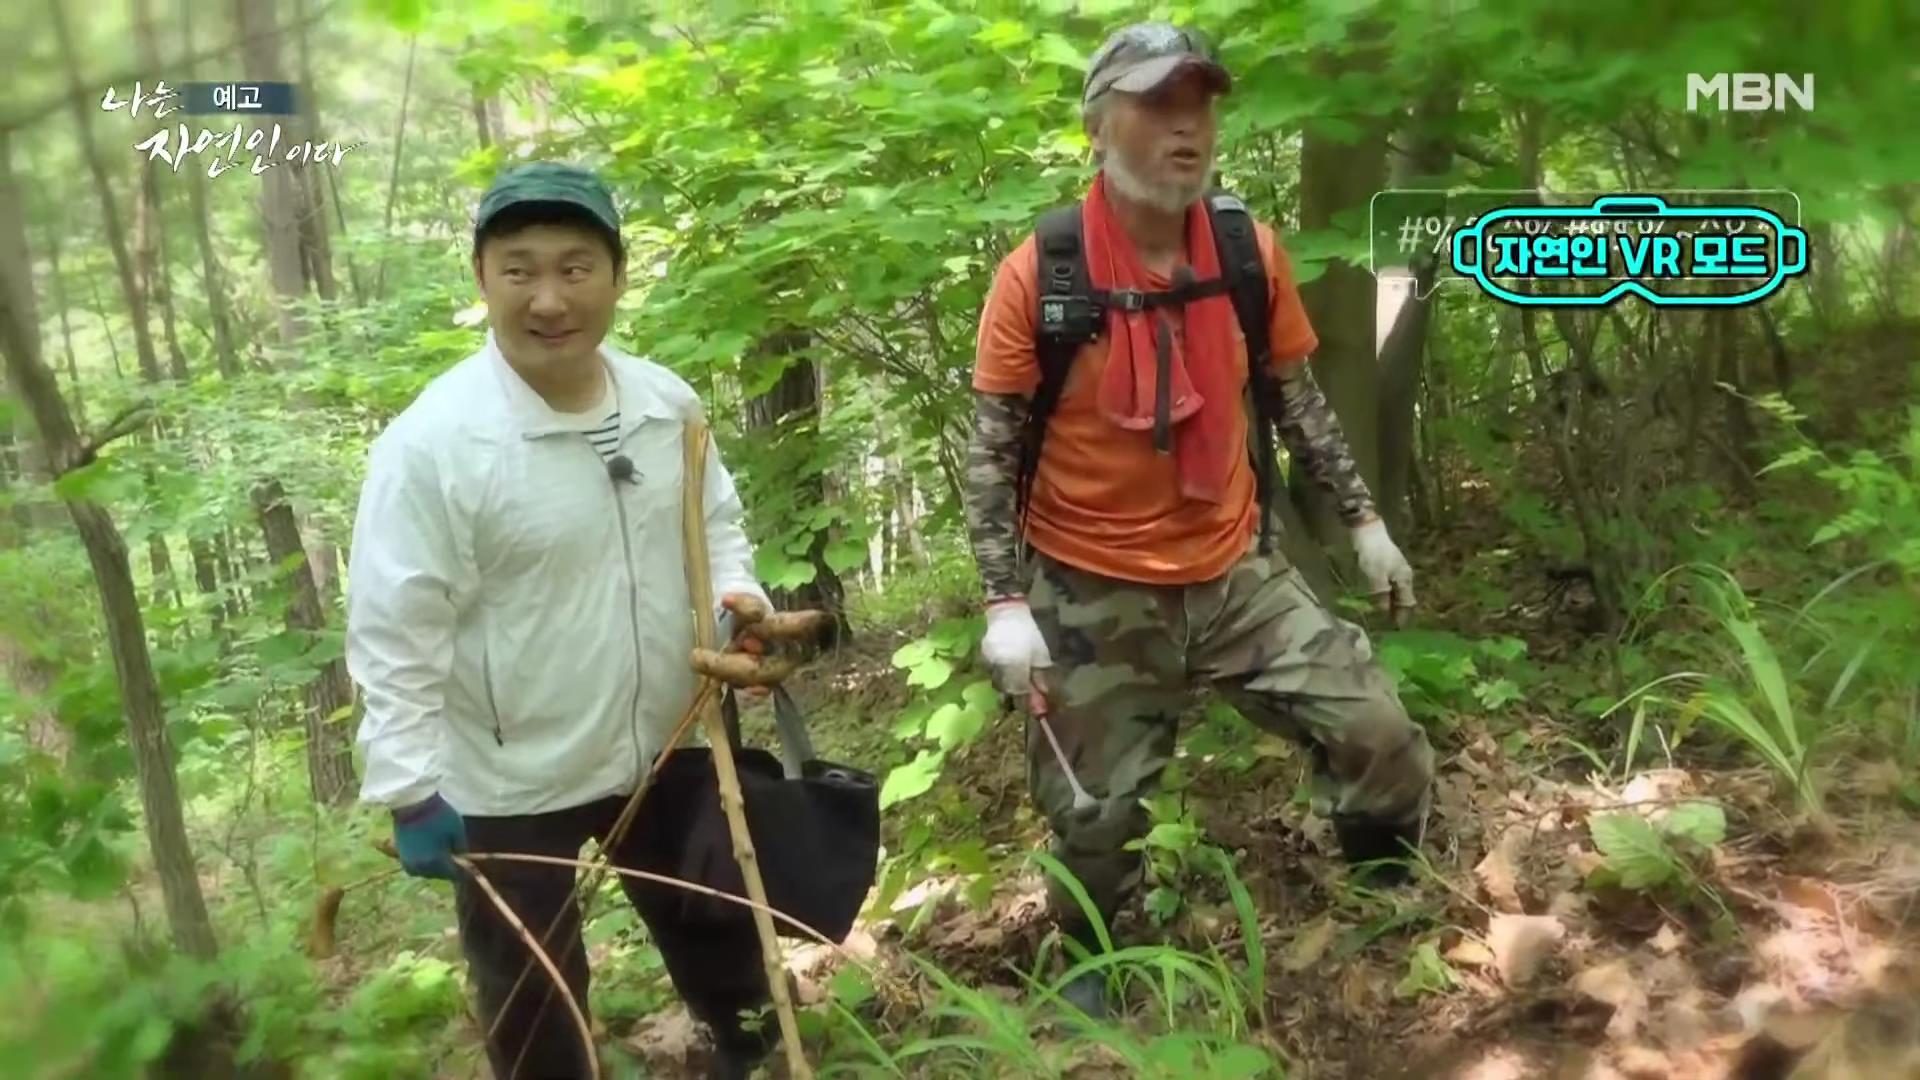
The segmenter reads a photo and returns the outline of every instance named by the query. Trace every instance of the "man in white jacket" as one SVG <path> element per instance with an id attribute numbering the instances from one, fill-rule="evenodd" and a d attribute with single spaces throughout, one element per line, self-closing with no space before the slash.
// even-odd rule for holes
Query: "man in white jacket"
<path id="1" fill-rule="evenodd" d="M 530 959 L 522 941 L 451 857 L 465 850 L 577 857 L 588 838 L 603 839 L 691 699 L 693 630 L 681 548 L 682 430 L 700 408 L 694 390 L 670 371 L 604 343 L 625 278 L 618 217 L 608 188 L 588 171 L 537 162 L 501 174 L 478 206 L 472 263 L 492 326 L 484 347 L 436 378 L 373 444 L 357 517 L 348 580 L 347 662 L 366 703 L 358 741 L 366 756 L 362 799 L 393 809 L 396 846 L 408 873 L 453 880 L 458 922 L 496 1075 L 527 1080 L 588 1075 L 572 1018 Z M 655 895 L 628 889 L 690 1011 L 715 1030 L 717 1076 L 741 1076 L 770 1046 L 742 1028 L 739 1013 L 765 1004 L 768 992 L 749 913 L 724 924 L 687 924 Z M 482 871 L 536 936 L 556 924 L 549 949 L 584 1008 L 589 980 L 569 867 L 493 860 Z M 731 478 L 711 445 L 704 500 L 714 596 L 762 599 Z"/>

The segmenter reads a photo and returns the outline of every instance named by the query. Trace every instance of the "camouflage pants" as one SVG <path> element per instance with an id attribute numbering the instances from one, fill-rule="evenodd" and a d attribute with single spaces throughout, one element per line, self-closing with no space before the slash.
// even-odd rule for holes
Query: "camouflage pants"
<path id="1" fill-rule="evenodd" d="M 1051 699 L 1051 726 L 1077 778 L 1095 804 L 1075 810 L 1071 788 L 1038 724 L 1028 720 L 1027 755 L 1030 792 L 1054 831 L 1053 854 L 1078 877 L 1108 921 L 1140 884 L 1142 857 L 1124 846 L 1147 831 L 1147 813 L 1141 805 L 1175 752 L 1176 726 L 1194 688 L 1210 684 L 1254 724 L 1313 746 L 1317 789 L 1331 811 L 1398 825 L 1425 818 L 1434 756 L 1423 730 L 1408 717 L 1362 630 L 1325 609 L 1283 555 L 1260 556 L 1255 548 L 1220 578 L 1188 586 L 1152 586 L 1120 581 L 1079 570 L 1035 552 L 1036 572 L 1028 600 L 1056 665 L 1041 680 Z M 1063 891 L 1055 890 L 1052 907 L 1071 922 L 1079 908 Z"/>

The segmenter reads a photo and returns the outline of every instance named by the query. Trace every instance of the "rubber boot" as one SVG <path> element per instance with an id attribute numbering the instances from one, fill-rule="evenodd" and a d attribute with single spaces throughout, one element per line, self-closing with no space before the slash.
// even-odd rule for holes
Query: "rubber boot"
<path id="1" fill-rule="evenodd" d="M 1066 984 L 1059 992 L 1063 1000 L 1095 1021 L 1105 1021 L 1112 1016 L 1113 1010 L 1107 987 L 1107 969 L 1085 972 Z M 1098 936 L 1091 925 L 1082 918 L 1061 925 L 1062 934 L 1075 941 L 1090 953 L 1097 955 L 1102 951 Z M 1070 951 L 1066 956 L 1070 965 L 1074 961 Z"/>
<path id="2" fill-rule="evenodd" d="M 1418 849 L 1423 837 L 1424 817 L 1405 823 L 1391 824 L 1357 816 L 1333 814 L 1332 823 L 1346 863 L 1356 867 L 1355 881 L 1374 888 L 1390 888 L 1403 885 L 1411 880 L 1409 860 Z"/>
<path id="3" fill-rule="evenodd" d="M 724 1024 L 708 1023 L 714 1042 L 714 1049 L 707 1075 L 710 1080 L 747 1080 L 754 1068 L 768 1058 L 781 1040 L 775 1017 L 768 1013 L 758 1031 L 749 1031 L 736 1019 Z"/>

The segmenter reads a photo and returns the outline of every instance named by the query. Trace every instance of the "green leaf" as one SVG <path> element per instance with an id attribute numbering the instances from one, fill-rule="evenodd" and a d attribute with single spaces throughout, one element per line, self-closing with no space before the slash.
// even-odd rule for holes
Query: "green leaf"
<path id="1" fill-rule="evenodd" d="M 932 657 L 913 667 L 909 675 L 908 684 L 932 690 L 943 686 L 952 676 L 954 669 L 950 662 L 940 657 Z"/>
<path id="2" fill-rule="evenodd" d="M 1408 970 L 1395 989 L 1395 996 L 1404 999 L 1447 990 L 1457 985 L 1458 975 L 1439 954 L 1435 943 L 1426 941 L 1420 943 L 1409 957 Z"/>
<path id="3" fill-rule="evenodd" d="M 1182 899 L 1179 892 L 1164 886 L 1157 886 L 1145 897 L 1145 908 L 1156 924 L 1163 925 L 1173 918 L 1180 910 Z"/>
<path id="4" fill-rule="evenodd" d="M 1213 1057 L 1210 1067 L 1205 1074 L 1215 1080 L 1251 1080 L 1255 1078 L 1278 1075 L 1275 1062 L 1269 1054 L 1256 1047 L 1242 1044 L 1229 1047 Z"/>
<path id="5" fill-rule="evenodd" d="M 856 1010 L 874 996 L 871 976 L 859 967 L 849 964 L 840 968 L 829 981 L 828 990 L 835 1001 L 849 1010 Z"/>
<path id="6" fill-rule="evenodd" d="M 918 737 L 924 729 L 927 717 L 923 708 L 904 710 L 892 728 L 892 733 L 896 739 L 904 741 Z"/>
<path id="7" fill-rule="evenodd" d="M 1822 457 L 1819 450 L 1811 446 L 1801 446 L 1787 452 L 1760 470 L 1758 475 L 1764 475 L 1775 470 L 1794 467 Z"/>
<path id="8" fill-rule="evenodd" d="M 1191 849 L 1201 836 L 1201 830 L 1195 825 L 1177 822 L 1163 822 L 1154 826 L 1144 839 L 1144 845 L 1178 851 L 1185 851 Z"/>
<path id="9" fill-rule="evenodd" d="M 1084 70 L 1087 61 L 1079 49 L 1063 35 L 1055 32 L 1049 32 L 1042 35 L 1032 52 L 1034 59 L 1043 63 L 1053 64 L 1077 70 Z"/>
<path id="10" fill-rule="evenodd" d="M 1633 813 L 1614 813 L 1594 817 L 1588 822 L 1596 848 L 1606 857 L 1609 868 L 1619 874 L 1623 887 L 1644 891 L 1664 884 L 1678 877 L 1679 869 L 1673 854 L 1663 839 L 1648 821 Z"/>
<path id="11" fill-rule="evenodd" d="M 917 797 L 930 789 L 941 773 L 945 756 L 943 752 L 922 749 L 914 760 L 891 770 L 883 784 L 878 803 L 882 810 L 897 803 Z"/>
<path id="12" fill-rule="evenodd" d="M 1502 678 L 1489 682 L 1478 683 L 1474 688 L 1475 696 L 1487 710 L 1495 710 L 1525 697 L 1518 686 L 1509 679 Z"/>
<path id="13" fill-rule="evenodd" d="M 74 501 L 92 498 L 112 474 L 108 461 L 98 459 L 85 465 L 69 470 L 56 479 L 53 485 L 54 492 L 61 500 Z"/>
<path id="14" fill-rule="evenodd" d="M 991 717 L 997 714 L 1001 706 L 1001 697 L 988 679 L 981 679 L 968 684 L 962 691 L 962 700 L 966 707 L 980 713 L 985 717 Z"/>
<path id="15" fill-rule="evenodd" d="M 902 646 L 895 651 L 890 662 L 895 668 L 910 669 L 924 663 L 935 656 L 937 647 L 934 642 L 926 638 L 921 638 Z"/>
<path id="16" fill-rule="evenodd" d="M 767 583 L 771 588 L 779 590 L 794 590 L 813 582 L 817 576 L 817 568 L 809 562 L 787 562 L 778 573 L 768 578 Z"/>
<path id="17" fill-rule="evenodd" d="M 87 836 L 67 858 L 66 867 L 74 897 L 81 900 L 97 900 L 113 894 L 122 881 L 124 868 L 116 853 L 101 841 L 98 836 Z"/>
<path id="18" fill-rule="evenodd" d="M 380 17 L 394 29 L 404 33 L 416 32 L 423 28 L 427 12 L 427 0 L 362 0 L 363 9 Z"/>
<path id="19" fill-rule="evenodd" d="M 828 544 L 824 550 L 822 557 L 828 568 L 836 574 L 845 574 L 860 566 L 868 558 L 868 549 L 865 541 L 856 537 L 844 537 Z"/>
<path id="20" fill-rule="evenodd" d="M 933 627 L 927 636 L 940 653 L 950 656 L 964 656 L 973 646 L 981 631 L 980 621 L 975 618 L 945 620 Z"/>
<path id="21" fill-rule="evenodd" d="M 137 1032 L 133 1038 L 127 1052 L 132 1061 L 144 1064 L 158 1059 L 173 1041 L 174 1025 L 169 1017 L 154 1015 L 148 1015 L 140 1020 Z"/>
<path id="22" fill-rule="evenodd" d="M 973 709 L 949 703 L 937 710 L 927 723 L 927 736 L 936 740 L 941 751 L 948 751 L 960 745 L 974 741 L 985 727 L 987 714 Z"/>
<path id="23" fill-rule="evenodd" d="M 1480 642 L 1480 651 L 1491 658 L 1510 663 L 1526 655 L 1528 648 L 1527 643 L 1522 639 L 1511 636 Z"/>
<path id="24" fill-rule="evenodd" d="M 1683 837 L 1702 848 L 1710 848 L 1721 843 L 1726 838 L 1726 821 L 1723 809 L 1716 803 L 1704 800 L 1687 802 L 1671 809 L 1662 824 L 1662 831 L 1669 836 Z"/>

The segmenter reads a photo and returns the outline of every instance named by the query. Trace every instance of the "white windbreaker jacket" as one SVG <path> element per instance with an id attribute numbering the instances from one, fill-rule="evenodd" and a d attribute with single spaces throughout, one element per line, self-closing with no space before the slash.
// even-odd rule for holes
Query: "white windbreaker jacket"
<path id="1" fill-rule="evenodd" d="M 347 662 L 366 704 L 357 740 L 365 755 L 363 800 L 402 807 L 438 793 L 462 815 L 516 815 L 550 811 L 632 791 L 691 699 L 693 626 L 684 568 L 680 509 L 684 422 L 701 411 L 695 391 L 667 369 L 603 345 L 620 413 L 619 450 L 634 466 L 630 479 L 618 481 L 583 433 L 568 429 L 506 362 L 489 333 L 485 347 L 442 374 L 374 441 L 358 509 L 348 570 Z M 714 593 L 764 594 L 756 581 L 735 488 L 710 440 L 704 500 Z"/>

